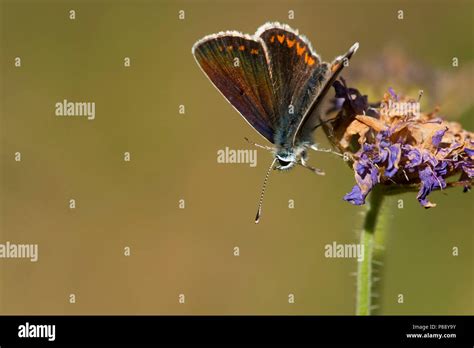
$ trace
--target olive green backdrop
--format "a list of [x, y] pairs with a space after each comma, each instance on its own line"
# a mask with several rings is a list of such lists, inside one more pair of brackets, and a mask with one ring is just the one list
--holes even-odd
[[[244, 164], [217, 164], [217, 149], [253, 149], [243, 138], [263, 142], [207, 80], [191, 56], [191, 46], [202, 36], [222, 30], [237, 30], [252, 34], [263, 22], [276, 20], [287, 23], [305, 34], [326, 61], [346, 51], [357, 40], [361, 45], [345, 76], [378, 58], [386, 47], [394, 47], [428, 71], [434, 70], [452, 82], [440, 86], [439, 99], [433, 100], [435, 84], [413, 85], [410, 91], [425, 89], [423, 109], [452, 103], [450, 118], [459, 120], [473, 131], [472, 86], [473, 40], [473, 1], [30, 1], [1, 1], [1, 217], [0, 243], [39, 243], [39, 262], [0, 258], [0, 314], [354, 314], [356, 260], [324, 258], [324, 245], [332, 243], [356, 243], [363, 209], [341, 200], [354, 184], [351, 172], [337, 156], [313, 153], [310, 162], [328, 173], [320, 178], [303, 169], [271, 175], [261, 224], [253, 223], [261, 183], [272, 154], [259, 149], [256, 169]], [[423, 210], [412, 193], [388, 201], [390, 227], [378, 301], [381, 314], [473, 314], [473, 195], [454, 190], [433, 193], [437, 208]], [[56, 117], [54, 104], [63, 100], [96, 102], [96, 120]], [[360, 84], [371, 90], [371, 99], [380, 98], [386, 88], [400, 86], [400, 75], [386, 76], [378, 91], [359, 73]], [[453, 56], [459, 57], [460, 65], [456, 70], [451, 64]], [[186, 294], [186, 304], [178, 304], [178, 294]], [[124, 57], [131, 57], [131, 68], [123, 67]], [[321, 131], [315, 134], [321, 144], [327, 146]], [[131, 162], [122, 161], [125, 151], [131, 152]], [[69, 210], [69, 199], [77, 200], [77, 208]], [[14, 67], [14, 57], [21, 57], [22, 67]], [[295, 294], [295, 304], [288, 304], [288, 293]], [[397, 304], [397, 294], [404, 294], [405, 303]], [[17, 151], [22, 153], [22, 162], [13, 161]], [[76, 10], [76, 20], [69, 20], [70, 9]], [[396, 19], [399, 9], [404, 10], [404, 20]], [[178, 114], [178, 105], [185, 105], [185, 115]], [[233, 247], [240, 247], [240, 257], [233, 256]], [[459, 247], [459, 257], [452, 256], [452, 247]], [[76, 304], [69, 303], [69, 294], [76, 294]], [[448, 79], [451, 75], [464, 81], [458, 84]], [[178, 19], [178, 11], [185, 10], [185, 20]], [[288, 209], [288, 200], [295, 200], [295, 209]], [[126, 246], [131, 247], [131, 256], [123, 256]], [[179, 209], [179, 199], [185, 199], [185, 209]], [[294, 10], [295, 19], [287, 19], [289, 10]], [[401, 197], [405, 208], [396, 208]]]

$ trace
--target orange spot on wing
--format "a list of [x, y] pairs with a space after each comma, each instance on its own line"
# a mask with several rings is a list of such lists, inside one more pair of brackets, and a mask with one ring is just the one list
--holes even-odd
[[289, 48], [292, 48], [293, 47], [296, 41], [296, 39], [292, 40], [291, 41], [288, 37], [286, 41]]
[[304, 57], [305, 63], [308, 63], [308, 53], [305, 53], [305, 59]]
[[272, 36], [270, 40], [271, 43], [274, 43], [275, 37], [276, 36]]
[[242, 51], [246, 50], [245, 49], [245, 47], [246, 46], [243, 45], [239, 46], [239, 50]]
[[277, 35], [277, 38], [280, 43], [284, 43], [283, 42], [285, 38], [285, 35]]
[[256, 54], [254, 55], [258, 54], [258, 50], [256, 49], [251, 49], [251, 53], [250, 51], [251, 54]]
[[307, 63], [309, 66], [310, 66], [314, 65], [315, 61], [312, 57], [309, 57]]
[[229, 46], [226, 48], [230, 51], [234, 50], [233, 49], [233, 46]]
[[301, 47], [298, 41], [297, 43], [297, 53], [300, 57], [303, 54], [306, 49], [306, 47], [305, 46]]

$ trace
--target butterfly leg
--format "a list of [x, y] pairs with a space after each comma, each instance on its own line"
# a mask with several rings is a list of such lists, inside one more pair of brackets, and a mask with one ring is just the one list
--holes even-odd
[[344, 161], [355, 161], [355, 159], [354, 155], [348, 152], [346, 152], [343, 154], [340, 153], [332, 150], [330, 149], [326, 149], [318, 148], [317, 145], [311, 145], [310, 148], [316, 151], [321, 152], [327, 152], [332, 153], [343, 158]]
[[296, 163], [310, 170], [314, 173], [318, 175], [325, 175], [325, 172], [320, 169], [316, 168], [313, 167], [307, 164], [306, 160], [302, 157], [300, 161]]
[[344, 157], [343, 155], [337, 152], [332, 150], [333, 149], [327, 149], [319, 148], [316, 143], [312, 145], [309, 147], [315, 151], [320, 152], [326, 152], [334, 154], [340, 156], [340, 157]]
[[251, 142], [247, 137], [243, 138], [249, 143], [257, 147], [268, 150], [273, 150], [273, 148], [271, 147], [258, 144]]

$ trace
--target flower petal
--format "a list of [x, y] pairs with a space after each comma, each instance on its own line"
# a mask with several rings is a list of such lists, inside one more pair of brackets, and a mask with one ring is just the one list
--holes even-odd
[[448, 128], [447, 127], [444, 129], [442, 129], [435, 132], [435, 135], [432, 136], [432, 142], [433, 146], [437, 148], [441, 142], [442, 139]]
[[358, 185], [354, 185], [351, 192], [345, 195], [343, 199], [355, 205], [363, 205], [365, 202], [365, 197], [362, 193], [360, 188]]
[[385, 173], [385, 177], [386, 176], [390, 178], [394, 176], [398, 171], [398, 166], [401, 156], [401, 145], [399, 144], [394, 144], [389, 147], [389, 151], [388, 162]]
[[422, 205], [426, 208], [434, 207], [436, 205], [428, 201], [427, 197], [434, 189], [441, 188], [446, 188], [446, 183], [443, 178], [437, 177], [430, 166], [426, 166], [425, 168], [419, 171], [419, 176], [421, 183], [421, 187], [418, 193], [417, 198], [421, 205]]

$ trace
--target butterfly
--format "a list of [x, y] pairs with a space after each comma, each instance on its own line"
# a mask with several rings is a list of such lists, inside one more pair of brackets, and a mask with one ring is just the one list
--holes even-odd
[[354, 44], [345, 55], [336, 57], [332, 63], [324, 62], [312, 47], [308, 39], [287, 25], [274, 22], [269, 22], [260, 27], [253, 36], [234, 31], [221, 32], [203, 37], [192, 46], [192, 53], [201, 69], [214, 85], [228, 101], [258, 133], [270, 142], [273, 146], [254, 145], [273, 151], [274, 159], [266, 174], [259, 201], [255, 222], [258, 223], [261, 215], [264, 193], [271, 169], [288, 170], [299, 164], [317, 174], [324, 175], [322, 171], [307, 164], [308, 149], [319, 150], [313, 139], [313, 132], [320, 124], [320, 107], [324, 98], [341, 71], [358, 48], [358, 43]]

